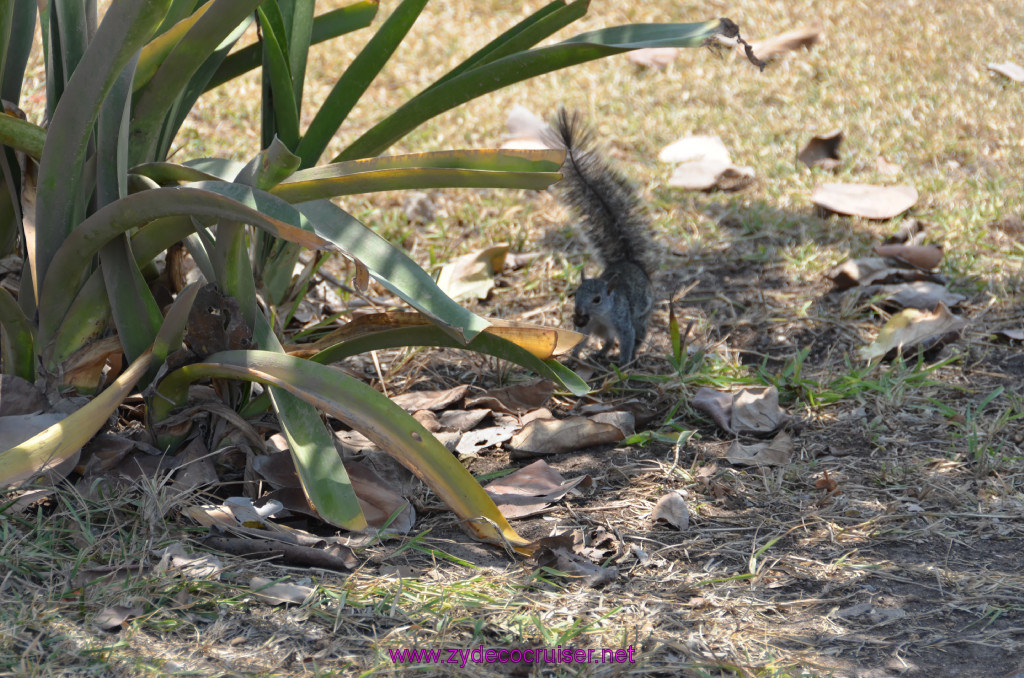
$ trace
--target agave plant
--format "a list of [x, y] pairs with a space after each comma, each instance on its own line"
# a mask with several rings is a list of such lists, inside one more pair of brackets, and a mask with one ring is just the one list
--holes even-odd
[[[90, 0], [0, 0], [0, 91], [5, 109], [0, 125], [0, 255], [18, 248], [24, 260], [17, 296], [0, 287], [2, 370], [59, 390], [93, 391], [101, 386], [96, 375], [71, 379], [69, 365], [113, 335], [130, 366], [73, 416], [0, 454], [0, 486], [22, 480], [66, 457], [94, 435], [126, 396], [140, 387], [148, 397], [148, 420], [156, 425], [186, 400], [190, 382], [210, 378], [260, 382], [267, 394], [254, 402], [244, 389], [234, 405], [248, 412], [271, 406], [281, 424], [309, 501], [325, 521], [352, 530], [367, 526], [319, 408], [360, 431], [422, 478], [480, 540], [527, 548], [474, 479], [421, 425], [381, 394], [327, 363], [364, 351], [403, 345], [453, 346], [498, 355], [554, 379], [576, 394], [587, 385], [551, 357], [572, 341], [559, 331], [494, 324], [453, 302], [411, 258], [329, 200], [336, 196], [405, 188], [476, 187], [544, 188], [559, 178], [560, 151], [461, 151], [383, 156], [390, 145], [431, 117], [485, 93], [543, 73], [640, 47], [698, 47], [715, 35], [737, 32], [728, 20], [699, 23], [623, 26], [594, 31], [541, 47], [536, 45], [586, 13], [588, 2], [552, 2], [508, 30], [359, 136], [328, 164], [317, 166], [330, 140], [402, 41], [427, 1], [402, 0], [336, 83], [305, 131], [300, 126], [305, 65], [311, 45], [369, 26], [379, 2], [364, 0], [316, 16], [314, 3], [285, 0], [114, 0], [101, 19]], [[413, 307], [426, 320], [351, 337], [307, 360], [286, 354], [266, 310], [294, 298], [291, 273], [302, 248], [339, 252], [356, 263], [357, 281], [371, 277]], [[262, 69], [262, 148], [247, 165], [208, 157], [169, 163], [168, 152], [184, 119], [202, 94], [253, 68]], [[233, 299], [255, 345], [194, 356], [184, 365], [167, 358], [180, 348], [197, 287], [182, 289], [169, 309], [162, 311], [149, 285], [155, 257], [182, 242], [207, 278]], [[37, 17], [44, 37], [47, 127], [29, 123], [17, 108]], [[259, 23], [260, 42], [231, 51], [252, 22]], [[170, 448], [181, 441], [168, 434], [160, 442]]]

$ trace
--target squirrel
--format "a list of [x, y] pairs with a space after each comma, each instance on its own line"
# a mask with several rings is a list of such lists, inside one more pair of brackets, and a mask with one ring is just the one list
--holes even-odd
[[[574, 323], [579, 331], [604, 339], [604, 344], [597, 355], [604, 357], [617, 338], [619, 346], [619, 364], [624, 365], [633, 361], [637, 349], [644, 339], [654, 303], [651, 275], [655, 269], [655, 249], [650, 234], [649, 219], [634, 185], [592, 147], [592, 134], [583, 124], [578, 113], [568, 113], [563, 107], [552, 123], [553, 133], [548, 140], [554, 147], [564, 149], [566, 154], [562, 169], [563, 179], [555, 185], [559, 200], [572, 211], [604, 270], [598, 278], [587, 278], [581, 271], [581, 283], [575, 294]], [[572, 353], [576, 358], [587, 341], [583, 340]]]

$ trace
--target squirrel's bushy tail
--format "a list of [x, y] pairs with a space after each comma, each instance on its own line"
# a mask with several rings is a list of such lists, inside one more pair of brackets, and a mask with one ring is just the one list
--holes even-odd
[[649, 276], [655, 268], [655, 258], [649, 234], [649, 219], [635, 187], [626, 177], [608, 163], [606, 159], [592, 148], [592, 135], [576, 112], [569, 113], [562, 107], [553, 122], [553, 144], [566, 150], [566, 157], [562, 167], [563, 178], [555, 187], [561, 192], [562, 201], [573, 211], [595, 252], [605, 267], [621, 261], [629, 261], [639, 265]]

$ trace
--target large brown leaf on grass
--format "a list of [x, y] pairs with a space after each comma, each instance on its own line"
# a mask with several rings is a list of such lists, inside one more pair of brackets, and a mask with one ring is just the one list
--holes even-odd
[[892, 218], [908, 210], [917, 202], [918, 196], [916, 189], [912, 186], [905, 185], [889, 186], [876, 186], [863, 184], [825, 183], [816, 187], [811, 196], [811, 201], [820, 208], [843, 215], [856, 216], [874, 220], [884, 220]]

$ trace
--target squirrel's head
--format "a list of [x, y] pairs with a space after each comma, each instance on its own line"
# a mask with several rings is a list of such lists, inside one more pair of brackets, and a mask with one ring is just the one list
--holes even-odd
[[575, 294], [574, 324], [578, 327], [584, 327], [588, 325], [592, 316], [607, 318], [611, 315], [613, 302], [612, 297], [612, 289], [608, 282], [600, 278], [586, 278], [582, 276], [580, 285]]

